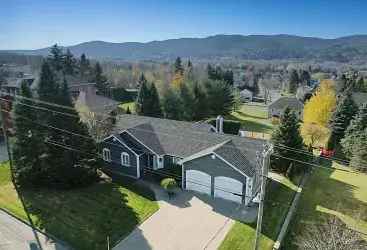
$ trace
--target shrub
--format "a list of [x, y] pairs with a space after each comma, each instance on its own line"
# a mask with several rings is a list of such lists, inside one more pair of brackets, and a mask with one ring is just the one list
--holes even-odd
[[175, 179], [171, 178], [164, 178], [161, 182], [161, 186], [168, 191], [172, 191], [177, 187], [177, 183]]
[[176, 180], [172, 178], [166, 178], [161, 181], [161, 186], [167, 191], [169, 198], [174, 194], [174, 191], [177, 187], [178, 186]]

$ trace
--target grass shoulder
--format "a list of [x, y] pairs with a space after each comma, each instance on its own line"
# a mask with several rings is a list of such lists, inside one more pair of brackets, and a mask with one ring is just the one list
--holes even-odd
[[[316, 169], [310, 177], [302, 193], [298, 209], [294, 217], [287, 235], [285, 239], [284, 249], [296, 249], [297, 247], [293, 243], [297, 236], [302, 235], [305, 231], [309, 223], [321, 222], [331, 215], [336, 216], [349, 227], [359, 231], [367, 235], [367, 174], [361, 173], [349, 172], [342, 168], [336, 170], [320, 169]], [[341, 167], [334, 164], [335, 167]], [[363, 237], [367, 240], [367, 236]]]
[[[297, 190], [297, 186], [299, 183], [301, 178], [297, 177], [292, 181], [283, 176], [276, 174], [272, 174], [272, 180], [267, 183], [267, 191], [265, 199], [263, 223], [262, 228], [262, 233], [260, 241], [260, 249], [269, 250], [272, 248], [285, 218], [289, 207]], [[247, 224], [240, 222], [235, 222], [228, 234], [226, 236], [219, 249], [222, 250], [252, 249], [253, 247], [256, 227], [256, 223]]]

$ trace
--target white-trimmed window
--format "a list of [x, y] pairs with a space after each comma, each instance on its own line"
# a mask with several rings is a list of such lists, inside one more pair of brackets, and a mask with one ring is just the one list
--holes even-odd
[[111, 153], [109, 149], [108, 148], [104, 148], [103, 151], [103, 152], [102, 156], [104, 161], [111, 162]]
[[124, 152], [122, 152], [121, 155], [121, 164], [124, 166], [130, 166], [130, 157], [128, 153]]

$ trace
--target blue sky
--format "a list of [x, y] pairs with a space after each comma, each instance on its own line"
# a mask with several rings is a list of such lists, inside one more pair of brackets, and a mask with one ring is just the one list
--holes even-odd
[[133, 41], [142, 42], [184, 37], [203, 37], [216, 34], [289, 34], [330, 38], [356, 34], [367, 34], [367, 0], [219, 0], [144, 0], [33, 0], [0, 0], [0, 49], [32, 49], [46, 47], [55, 43], [62, 45], [72, 45], [82, 42], [94, 40], [101, 40], [113, 42], [122, 42]]

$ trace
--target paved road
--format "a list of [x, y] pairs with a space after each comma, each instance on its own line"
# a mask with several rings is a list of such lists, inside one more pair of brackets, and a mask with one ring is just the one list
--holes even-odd
[[159, 201], [160, 209], [153, 215], [116, 246], [112, 250], [149, 250], [153, 249], [162, 250], [186, 250], [209, 249], [217, 249], [220, 244], [231, 227], [235, 219], [241, 219], [245, 221], [253, 221], [256, 217], [256, 208], [247, 208], [239, 207], [237, 204], [217, 199], [215, 200], [206, 196], [197, 195], [190, 192], [182, 191], [172, 200], [168, 200], [166, 194], [159, 188], [153, 188]]
[[65, 246], [54, 242], [43, 234], [39, 232], [32, 230], [32, 228], [16, 219], [4, 212], [0, 210], [0, 250], [69, 250]]

